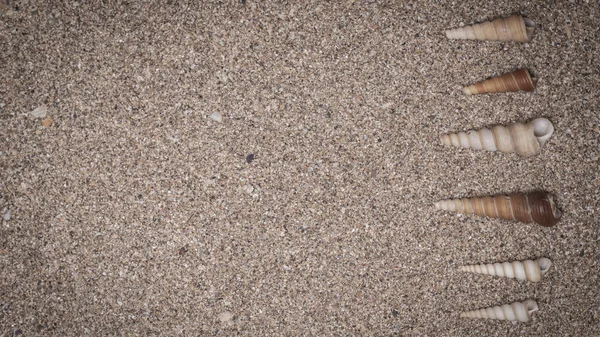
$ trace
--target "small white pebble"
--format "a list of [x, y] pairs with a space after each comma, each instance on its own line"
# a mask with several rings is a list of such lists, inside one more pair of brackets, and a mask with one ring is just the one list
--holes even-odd
[[45, 105], [41, 105], [43, 106], [40, 106], [34, 110], [29, 113], [34, 117], [39, 118], [41, 118], [46, 117], [48, 110], [48, 109]]
[[9, 209], [8, 212], [7, 210], [3, 216], [3, 218], [5, 221], [9, 221], [11, 218], [11, 212]]
[[228, 312], [224, 312], [218, 315], [218, 317], [221, 322], [225, 322], [229, 321], [233, 318], [233, 314], [227, 311]]
[[220, 123], [222, 122], [222, 115], [218, 112], [213, 112], [210, 116], [210, 118]]

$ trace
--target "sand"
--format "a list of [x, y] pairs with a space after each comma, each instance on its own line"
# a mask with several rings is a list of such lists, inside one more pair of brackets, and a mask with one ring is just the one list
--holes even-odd
[[[600, 176], [599, 171], [600, 7], [596, 1], [413, 2], [327, 1], [278, 3], [247, 1], [202, 1], [192, 5], [177, 1], [52, 2], [3, 0], [0, 29], [0, 312], [1, 336], [234, 336], [598, 336], [600, 332]], [[564, 216], [554, 228], [438, 211], [432, 204], [440, 199], [536, 190], [552, 191]], [[443, 147], [439, 141], [443, 133], [530, 120], [539, 117], [549, 118], [557, 130], [538, 156], [525, 159], [516, 155]], [[458, 41], [446, 40], [443, 30], [519, 12], [536, 21], [537, 29], [530, 43]], [[460, 272], [460, 265], [541, 258], [551, 258], [553, 265], [540, 284]], [[539, 80], [536, 91], [467, 97], [461, 86], [521, 67], [528, 67]], [[540, 309], [528, 323], [461, 318], [462, 311], [526, 300], [535, 299]]]

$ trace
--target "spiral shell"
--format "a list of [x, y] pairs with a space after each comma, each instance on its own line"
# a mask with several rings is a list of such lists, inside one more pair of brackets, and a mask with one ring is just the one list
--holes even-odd
[[520, 90], [523, 91], [533, 91], [537, 83], [537, 79], [531, 76], [527, 69], [517, 69], [515, 71], [498, 76], [493, 77], [483, 81], [464, 87], [463, 90], [466, 95], [470, 95], [492, 93], [515, 92]]
[[539, 282], [544, 274], [548, 271], [552, 264], [551, 260], [544, 258], [540, 258], [535, 261], [531, 260], [508, 262], [491, 264], [469, 265], [460, 267], [461, 271], [483, 274], [500, 276], [522, 280], [528, 280], [532, 282]]
[[507, 195], [500, 195], [458, 199], [453, 199], [443, 200], [435, 203], [435, 208], [450, 211], [454, 211], [462, 213], [519, 221], [525, 223], [529, 223], [534, 222], [543, 226], [549, 227], [555, 225], [563, 215], [555, 205], [553, 195], [546, 192], [534, 192], [525, 194], [518, 193]]
[[523, 157], [528, 157], [536, 155], [541, 151], [541, 147], [547, 142], [554, 132], [554, 128], [551, 122], [545, 118], [538, 118], [527, 123], [516, 123], [505, 126], [499, 125], [492, 127], [491, 130], [487, 128], [443, 135], [440, 139], [444, 145], [467, 148], [472, 148], [477, 150], [500, 151], [504, 153], [509, 153], [514, 152]]
[[529, 321], [533, 313], [539, 310], [537, 303], [532, 300], [526, 300], [526, 301], [487, 308], [472, 311], [462, 312], [460, 317], [497, 319], [514, 321], [527, 322]]
[[513, 15], [506, 18], [499, 18], [494, 20], [472, 25], [449, 30], [445, 31], [447, 38], [452, 39], [487, 40], [494, 41], [511, 41], [526, 42], [530, 41], [536, 26], [533, 21], [518, 15]]

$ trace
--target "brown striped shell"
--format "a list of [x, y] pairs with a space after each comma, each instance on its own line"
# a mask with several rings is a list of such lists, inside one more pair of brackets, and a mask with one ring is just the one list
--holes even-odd
[[435, 203], [436, 208], [444, 210], [490, 217], [518, 221], [525, 223], [530, 223], [534, 222], [543, 226], [553, 226], [558, 222], [562, 215], [561, 211], [555, 206], [553, 195], [546, 192], [534, 192], [526, 194], [518, 193], [513, 194], [457, 199], [453, 199], [443, 200]]
[[498, 76], [493, 77], [483, 81], [464, 87], [463, 91], [465, 94], [470, 95], [490, 93], [497, 93], [523, 91], [534, 91], [537, 82], [536, 78], [532, 77], [527, 69], [517, 69], [515, 71]]

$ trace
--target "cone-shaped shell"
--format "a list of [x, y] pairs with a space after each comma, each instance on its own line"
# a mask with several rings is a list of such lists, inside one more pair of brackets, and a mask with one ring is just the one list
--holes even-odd
[[539, 310], [537, 303], [532, 300], [527, 300], [523, 302], [516, 302], [514, 303], [471, 311], [461, 313], [461, 317], [478, 318], [483, 318], [527, 322], [531, 319], [531, 315], [535, 312]]
[[487, 40], [496, 41], [511, 41], [526, 42], [530, 41], [536, 26], [533, 21], [518, 15], [513, 15], [506, 18], [499, 18], [494, 20], [472, 25], [449, 30], [446, 31], [447, 38], [452, 39]]
[[523, 91], [534, 91], [538, 79], [532, 77], [527, 69], [518, 69], [512, 72], [498, 76], [493, 77], [483, 81], [464, 87], [463, 91], [466, 95], [470, 95], [492, 93], [515, 92], [520, 90]]
[[553, 195], [546, 192], [533, 192], [526, 194], [519, 193], [513, 194], [457, 199], [453, 199], [443, 200], [435, 203], [436, 208], [444, 210], [490, 217], [518, 221], [525, 223], [530, 223], [534, 222], [543, 226], [549, 227], [554, 225], [558, 222], [562, 215], [560, 211], [555, 205]]
[[552, 124], [547, 118], [538, 118], [527, 123], [516, 123], [505, 126], [498, 125], [491, 128], [491, 130], [486, 128], [481, 129], [443, 135], [440, 139], [444, 145], [467, 148], [472, 148], [477, 150], [500, 151], [506, 153], [514, 152], [523, 157], [529, 157], [539, 154], [541, 148], [553, 133], [554, 129]]
[[536, 260], [530, 260], [509, 262], [490, 264], [486, 264], [462, 266], [460, 269], [462, 271], [482, 274], [493, 275], [511, 278], [515, 278], [521, 280], [527, 280], [533, 282], [539, 282], [544, 274], [548, 271], [552, 264], [551, 260], [544, 258], [540, 258]]

